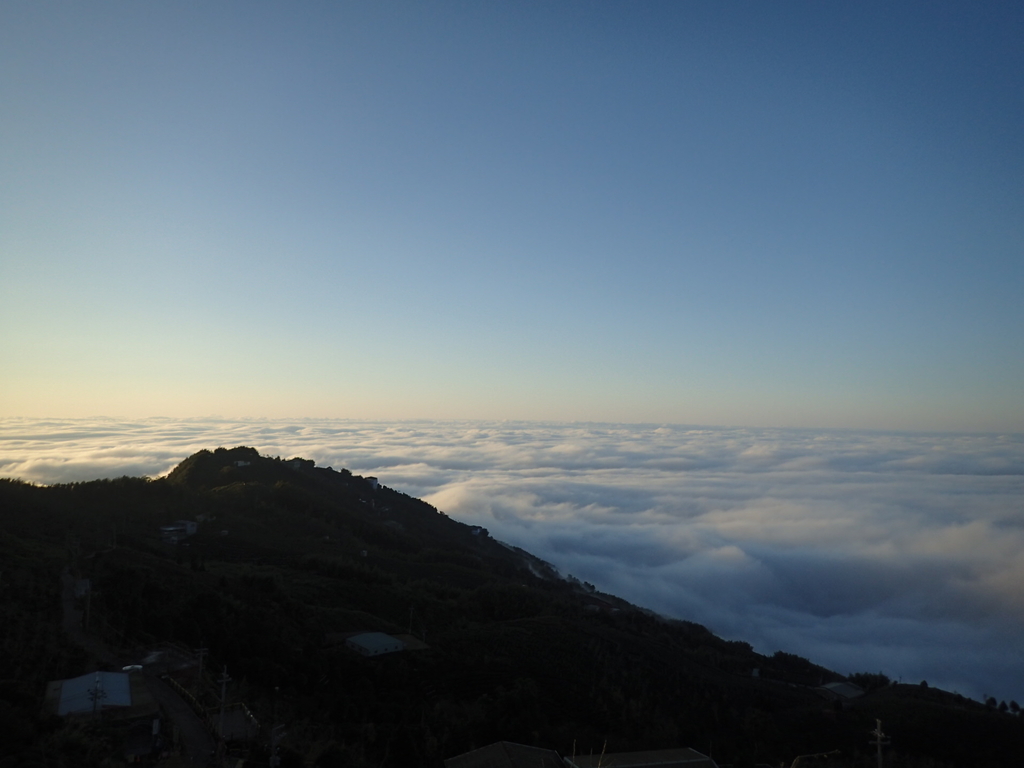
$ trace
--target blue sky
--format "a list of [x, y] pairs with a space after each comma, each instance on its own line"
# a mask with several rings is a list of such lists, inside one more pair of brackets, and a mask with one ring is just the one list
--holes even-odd
[[0, 416], [196, 416], [541, 419], [936, 430], [1024, 431], [1024, 48], [1024, 11], [1015, 3], [829, 3], [7, 3], [0, 16]]

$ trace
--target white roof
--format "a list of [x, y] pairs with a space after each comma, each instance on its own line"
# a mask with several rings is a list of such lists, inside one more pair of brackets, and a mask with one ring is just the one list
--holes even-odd
[[94, 694], [96, 698], [96, 708], [115, 706], [131, 706], [129, 675], [125, 673], [107, 672], [93, 672], [79, 677], [62, 681], [57, 714], [62, 715], [81, 712], [92, 712], [94, 708]]

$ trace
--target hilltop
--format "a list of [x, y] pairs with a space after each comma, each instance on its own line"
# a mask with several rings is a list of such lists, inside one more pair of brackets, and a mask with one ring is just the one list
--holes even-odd
[[[61, 632], [60, 575], [65, 568], [90, 584], [90, 632], [128, 662], [150, 647], [206, 648], [204, 678], [185, 666], [203, 707], [216, 706], [214, 675], [226, 666], [232, 679], [229, 697], [245, 704], [260, 726], [255, 740], [235, 746], [251, 765], [269, 765], [266, 746], [273, 723], [287, 726], [281, 743], [282, 765], [441, 765], [443, 759], [502, 739], [578, 753], [691, 746], [737, 767], [792, 760], [798, 754], [842, 750], [830, 766], [861, 765], [874, 758], [868, 733], [881, 718], [899, 765], [1024, 765], [1024, 722], [1013, 713], [924, 686], [892, 685], [882, 674], [841, 674], [789, 653], [758, 654], [747, 643], [723, 640], [698, 624], [664, 618], [560, 574], [551, 565], [386, 484], [302, 459], [261, 456], [253, 447], [198, 451], [162, 479], [128, 478], [42, 487], [0, 480], [0, 593], [3, 597], [0, 740], [15, 745], [11, 765], [28, 764], [42, 754], [93, 755], [113, 749], [104, 733], [39, 715], [45, 681], [83, 674], [99, 664]], [[345, 641], [367, 631], [404, 637], [407, 650], [369, 659], [354, 652]], [[821, 685], [856, 682], [867, 692], [849, 700], [821, 690]]]

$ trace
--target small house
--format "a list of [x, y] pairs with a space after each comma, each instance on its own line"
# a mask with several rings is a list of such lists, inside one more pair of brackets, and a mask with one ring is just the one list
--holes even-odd
[[828, 700], [844, 706], [847, 702], [864, 694], [864, 690], [854, 684], [846, 682], [831, 682], [813, 689], [814, 691]]
[[346, 641], [346, 646], [364, 656], [374, 656], [401, 651], [405, 649], [404, 643], [396, 637], [380, 632], [367, 632], [349, 637]]
[[504, 741], [493, 744], [444, 760], [445, 768], [564, 768], [565, 764], [556, 751]]
[[179, 520], [169, 525], [160, 526], [160, 532], [162, 540], [166, 543], [175, 544], [182, 539], [196, 534], [198, 522], [185, 520]]
[[129, 674], [112, 672], [97, 671], [75, 678], [51, 682], [46, 697], [56, 705], [55, 712], [59, 716], [94, 713], [114, 708], [127, 708], [132, 706], [132, 698]]

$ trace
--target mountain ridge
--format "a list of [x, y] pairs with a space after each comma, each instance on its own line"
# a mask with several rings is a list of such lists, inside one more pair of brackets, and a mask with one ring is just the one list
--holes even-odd
[[[815, 687], [850, 678], [789, 653], [757, 654], [746, 642], [722, 640], [700, 624], [664, 618], [560, 574], [550, 564], [492, 538], [484, 529], [454, 520], [427, 503], [343, 469], [336, 471], [305, 459], [261, 456], [256, 448], [241, 446], [193, 453], [161, 479], [128, 478], [40, 487], [3, 480], [3, 551], [13, 574], [43, 595], [46, 579], [65, 565], [93, 583], [94, 632], [123, 650], [165, 641], [209, 649], [210, 662], [229, 666], [240, 684], [234, 694], [264, 719], [302, 724], [281, 747], [294, 764], [439, 765], [444, 758], [496, 741], [511, 740], [559, 749], [623, 750], [713, 745], [718, 762], [742, 766], [842, 748], [832, 765], [859, 765], [872, 754], [865, 733], [882, 716], [905, 765], [1020, 764], [1024, 761], [1022, 719], [953, 694], [919, 686], [892, 685], [882, 673], [853, 676], [869, 691], [850, 701], [830, 701]], [[354, 657], [336, 639], [361, 631], [415, 634], [429, 649], [370, 660]], [[85, 671], [81, 652], [57, 643], [47, 674], [53, 677]], [[35, 610], [43, 626], [53, 618], [19, 602], [8, 614], [27, 628]], [[160, 530], [184, 518], [198, 522], [195, 535], [163, 537]], [[266, 764], [265, 735], [246, 749], [252, 765]], [[5, 646], [15, 659], [32, 656], [10, 632]], [[7, 707], [38, 694], [18, 686]], [[49, 738], [38, 722], [26, 750]], [[196, 681], [208, 704], [215, 701], [206, 681]], [[952, 734], [976, 733], [969, 749]]]

